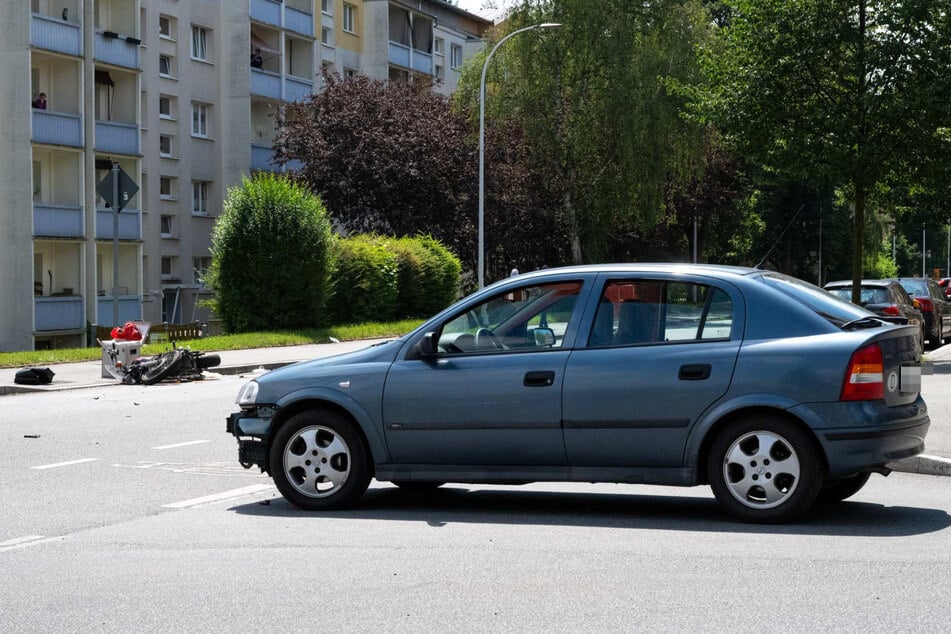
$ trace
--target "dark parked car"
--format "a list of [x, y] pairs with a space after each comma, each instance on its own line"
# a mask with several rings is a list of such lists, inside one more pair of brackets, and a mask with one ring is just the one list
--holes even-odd
[[951, 301], [951, 277], [945, 277], [937, 281], [942, 290], [947, 300]]
[[924, 318], [926, 337], [933, 348], [943, 345], [946, 336], [951, 336], [951, 304], [946, 299], [943, 290], [935, 280], [926, 278], [897, 278], [896, 280], [912, 298], [916, 300]]
[[[924, 317], [917, 303], [896, 280], [873, 280], [863, 279], [861, 283], [860, 300], [859, 305], [882, 316], [901, 323], [906, 323], [919, 326], [920, 332], [920, 344], [923, 350], [924, 341], [927, 337]], [[824, 288], [839, 297], [847, 301], [852, 301], [852, 280], [841, 280], [827, 283]]]
[[873, 472], [888, 474], [887, 463], [922, 452], [930, 418], [920, 394], [919, 327], [894, 324], [809, 284], [773, 272], [736, 267], [632, 264], [549, 269], [503, 280], [451, 306], [406, 336], [353, 353], [296, 364], [267, 373], [243, 385], [236, 400], [241, 409], [228, 418], [227, 431], [237, 437], [239, 463], [267, 471], [286, 500], [305, 509], [338, 509], [361, 497], [372, 478], [416, 491], [433, 489], [447, 482], [513, 484], [541, 481], [606, 482], [692, 486], [708, 483], [725, 511], [747, 522], [782, 522], [798, 517], [817, 501], [836, 502], [857, 493]]

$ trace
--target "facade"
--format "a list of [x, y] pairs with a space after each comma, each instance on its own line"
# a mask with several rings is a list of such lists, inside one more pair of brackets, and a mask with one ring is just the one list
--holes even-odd
[[[201, 301], [210, 297], [200, 278], [210, 263], [210, 236], [228, 190], [254, 171], [283, 169], [271, 163], [275, 112], [281, 103], [303, 99], [319, 90], [322, 70], [424, 84], [445, 95], [455, 90], [463, 59], [482, 48], [482, 36], [491, 23], [440, 0], [283, 0], [33, 0], [0, 3], [0, 16], [7, 35], [0, 43], [0, 72], [8, 81], [0, 96], [0, 150], [7, 159], [0, 167], [0, 272], [0, 351], [87, 345], [92, 325], [112, 325], [134, 319], [178, 323], [211, 318]], [[97, 191], [116, 162], [138, 188], [117, 215]]]

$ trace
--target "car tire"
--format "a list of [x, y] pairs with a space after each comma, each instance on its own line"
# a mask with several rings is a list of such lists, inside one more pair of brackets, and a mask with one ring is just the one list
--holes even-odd
[[820, 491], [818, 498], [818, 502], [823, 504], [836, 503], [844, 500], [855, 494], [864, 487], [870, 477], [870, 472], [863, 472], [855, 475], [826, 482]]
[[277, 488], [288, 501], [304, 510], [328, 510], [342, 508], [353, 503], [366, 491], [372, 475], [369, 453], [354, 423], [339, 413], [323, 410], [308, 410], [292, 416], [278, 430], [271, 445], [269, 459], [270, 472]]
[[777, 415], [760, 414], [737, 419], [726, 425], [713, 440], [707, 459], [707, 476], [716, 499], [731, 516], [746, 522], [767, 524], [788, 522], [802, 515], [813, 506], [824, 481], [816, 447], [812, 439], [794, 423]]

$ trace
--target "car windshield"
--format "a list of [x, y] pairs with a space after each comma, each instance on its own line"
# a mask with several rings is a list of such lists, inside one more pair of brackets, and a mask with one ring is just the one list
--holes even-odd
[[[778, 273], [768, 272], [758, 277], [765, 284], [791, 297], [838, 326], [870, 315], [869, 311], [812, 284]], [[851, 293], [851, 288], [849, 288], [849, 298]]]

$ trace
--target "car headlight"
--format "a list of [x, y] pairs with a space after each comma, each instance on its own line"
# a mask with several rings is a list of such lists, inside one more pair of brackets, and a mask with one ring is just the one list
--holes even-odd
[[243, 385], [236, 398], [235, 403], [242, 407], [254, 405], [258, 394], [259, 386], [257, 382], [252, 380]]

